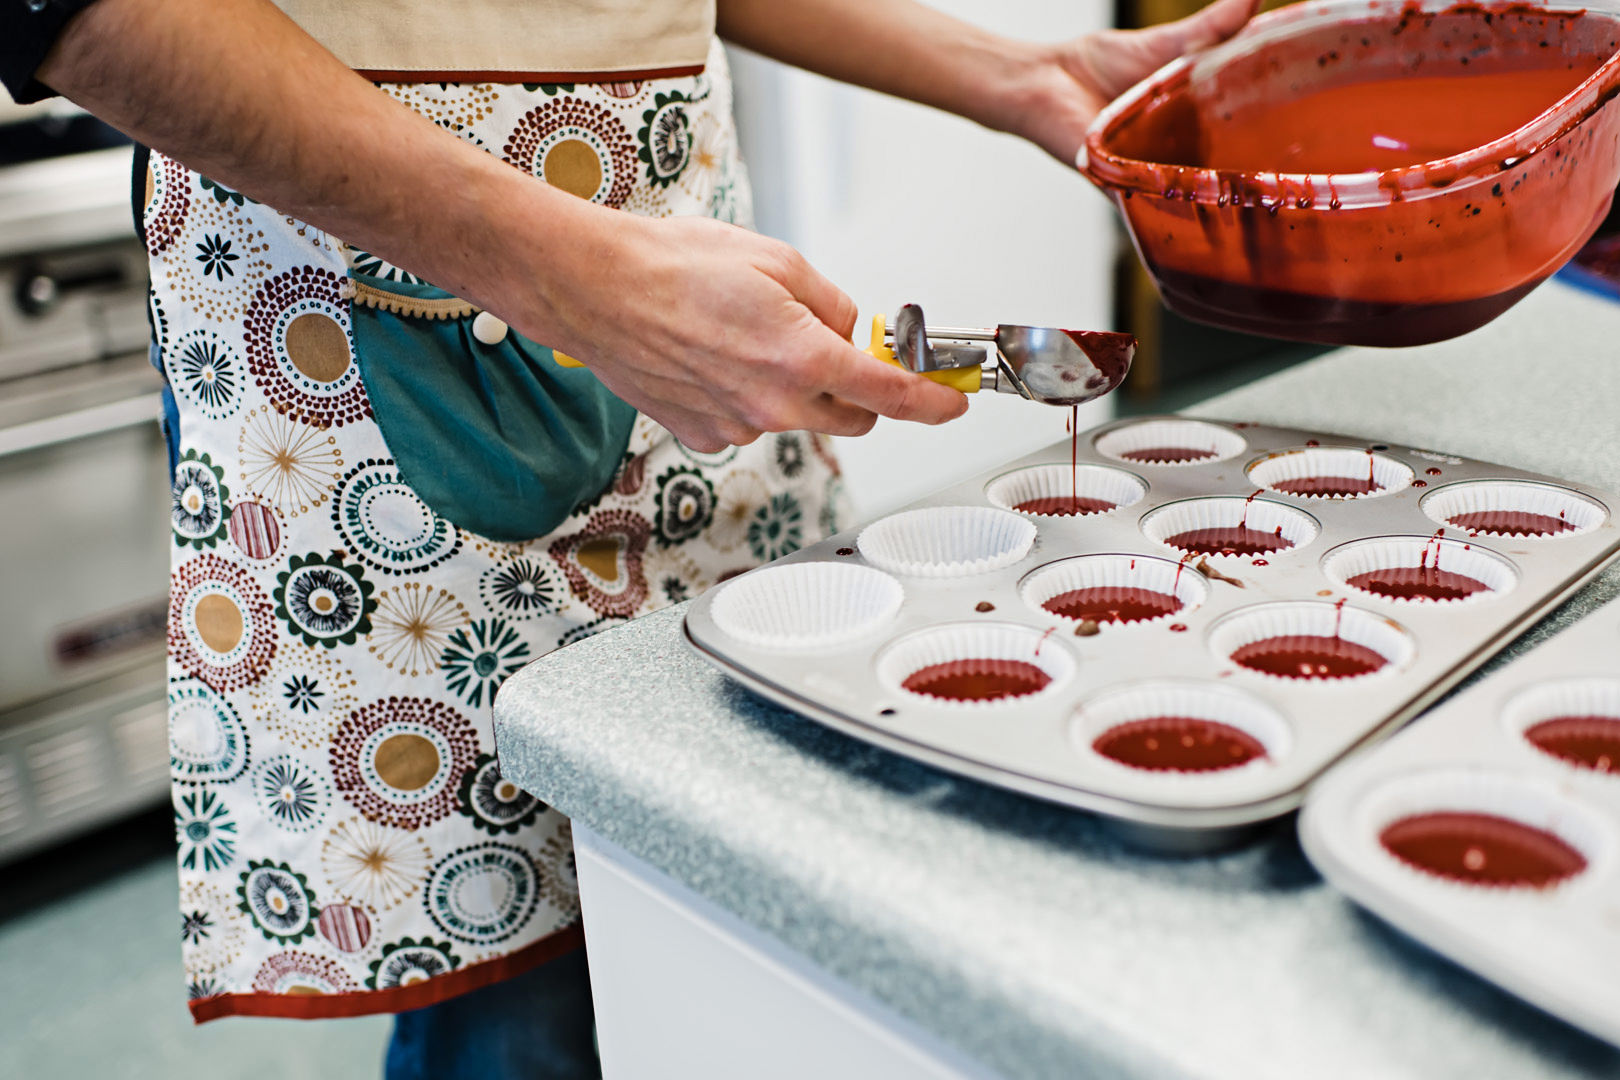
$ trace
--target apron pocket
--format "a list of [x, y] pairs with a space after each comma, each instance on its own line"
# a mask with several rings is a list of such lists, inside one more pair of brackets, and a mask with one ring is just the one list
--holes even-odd
[[552, 362], [552, 350], [509, 330], [494, 344], [481, 343], [472, 333], [477, 308], [432, 286], [353, 275], [352, 319], [356, 357], [377, 423], [402, 476], [435, 513], [472, 532], [499, 541], [524, 541], [548, 535], [579, 506], [606, 489], [626, 450], [636, 413], [583, 368], [565, 369]]

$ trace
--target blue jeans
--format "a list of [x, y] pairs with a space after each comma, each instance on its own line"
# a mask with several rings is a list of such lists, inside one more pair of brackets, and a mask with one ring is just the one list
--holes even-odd
[[397, 1015], [383, 1070], [386, 1080], [599, 1080], [600, 1068], [593, 1044], [593, 1014], [584, 949], [579, 949], [513, 979], [459, 996], [446, 1002]]

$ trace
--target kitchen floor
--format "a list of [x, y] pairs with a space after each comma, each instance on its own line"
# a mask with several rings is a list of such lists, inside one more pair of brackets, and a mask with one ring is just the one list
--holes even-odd
[[280, 1076], [364, 1078], [378, 1076], [391, 1021], [384, 1017], [314, 1022], [233, 1018], [194, 1027], [185, 1006], [178, 937], [177, 889], [170, 814], [166, 808], [136, 817], [99, 835], [97, 844], [76, 842], [0, 870], [0, 1076], [61, 1078], [257, 1080]]

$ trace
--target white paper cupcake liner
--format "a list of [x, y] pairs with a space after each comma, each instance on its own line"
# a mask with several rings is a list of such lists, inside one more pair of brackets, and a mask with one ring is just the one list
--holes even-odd
[[[1139, 777], [1176, 779], [1184, 782], [1237, 775], [1276, 766], [1292, 749], [1292, 734], [1287, 720], [1273, 708], [1239, 689], [1218, 684], [1164, 680], [1107, 691], [1083, 702], [1075, 712], [1070, 725], [1070, 736], [1081, 752], [1110, 768]], [[1230, 768], [1196, 771], [1155, 770], [1139, 768], [1101, 754], [1094, 745], [1100, 736], [1125, 724], [1156, 717], [1186, 717], [1224, 724], [1249, 734], [1264, 747], [1266, 756]]]
[[1108, 622], [1098, 624], [1099, 630], [1106, 631], [1152, 625], [1182, 615], [1204, 603], [1208, 596], [1209, 586], [1203, 575], [1189, 565], [1155, 557], [1119, 554], [1098, 554], [1072, 557], [1044, 565], [1026, 575], [1019, 587], [1022, 599], [1043, 617], [1058, 618], [1073, 626], [1079, 621], [1045, 609], [1042, 605], [1053, 598], [1071, 591], [1103, 587], [1127, 587], [1144, 589], [1176, 597], [1182, 606], [1174, 613], [1126, 623]]
[[1280, 528], [1282, 538], [1290, 543], [1288, 550], [1303, 548], [1313, 541], [1320, 532], [1319, 523], [1309, 514], [1296, 508], [1267, 500], [1230, 496], [1217, 496], [1187, 500], [1167, 504], [1151, 512], [1142, 519], [1141, 529], [1148, 538], [1178, 553], [1185, 553], [1170, 542], [1170, 538], [1193, 530], [1233, 527], [1246, 522], [1249, 527], [1265, 533], [1273, 533]]
[[1263, 679], [1294, 684], [1339, 685], [1392, 675], [1407, 665], [1416, 651], [1411, 634], [1383, 616], [1352, 606], [1316, 601], [1286, 601], [1259, 605], [1232, 613], [1215, 624], [1209, 636], [1209, 646], [1218, 658], [1230, 661], [1232, 654], [1245, 645], [1273, 638], [1299, 636], [1339, 638], [1365, 647], [1383, 656], [1387, 663], [1379, 670], [1362, 675], [1330, 678], [1277, 675], [1238, 665], [1240, 670]]
[[[1416, 536], [1371, 538], [1342, 545], [1327, 553], [1322, 562], [1323, 573], [1338, 586], [1381, 601], [1400, 604], [1457, 605], [1492, 599], [1510, 592], [1517, 585], [1518, 573], [1511, 561], [1493, 552], [1458, 541]], [[1418, 568], [1425, 565], [1471, 578], [1485, 586], [1484, 590], [1456, 599], [1440, 599], [1429, 597], [1394, 597], [1351, 584], [1350, 579], [1366, 573], [1380, 570]]]
[[[1381, 497], [1406, 489], [1415, 477], [1412, 469], [1397, 460], [1375, 452], [1347, 447], [1307, 447], [1271, 454], [1250, 466], [1247, 475], [1255, 486], [1294, 498], [1343, 500]], [[1318, 495], [1280, 491], [1276, 485], [1288, 481], [1316, 477], [1367, 480], [1369, 469], [1377, 490], [1351, 495]]]
[[[1601, 879], [1614, 855], [1615, 835], [1608, 819], [1546, 784], [1511, 774], [1455, 768], [1417, 771], [1390, 780], [1365, 794], [1352, 815], [1359, 845], [1375, 850], [1390, 873], [1439, 888], [1489, 896], [1533, 895]], [[1504, 818], [1555, 835], [1586, 858], [1586, 869], [1545, 889], [1477, 884], [1446, 877], [1411, 866], [1384, 847], [1379, 837], [1388, 826], [1410, 817], [1445, 812], [1483, 814]]]
[[[1596, 500], [1567, 488], [1530, 481], [1506, 480], [1461, 481], [1432, 491], [1422, 500], [1421, 507], [1426, 515], [1440, 525], [1458, 529], [1468, 535], [1505, 536], [1515, 540], [1543, 540], [1574, 536], [1597, 528], [1608, 519], [1608, 510]], [[1461, 515], [1491, 511], [1515, 511], [1541, 515], [1566, 521], [1573, 527], [1567, 531], [1545, 536], [1468, 529], [1455, 523], [1453, 519]]]
[[[981, 623], [951, 623], [925, 629], [902, 638], [885, 648], [876, 661], [876, 673], [882, 685], [910, 699], [949, 708], [993, 708], [1030, 702], [1055, 691], [1072, 676], [1076, 665], [1071, 652], [1054, 634], [1018, 624], [989, 622]], [[1045, 688], [1027, 695], [993, 700], [951, 700], [905, 690], [903, 680], [926, 667], [964, 659], [1016, 660], [1029, 663], [1041, 669], [1051, 680]]]
[[[1173, 466], [1210, 464], [1237, 456], [1247, 448], [1247, 442], [1234, 431], [1222, 426], [1201, 421], [1181, 419], [1144, 420], [1122, 426], [1099, 435], [1094, 442], [1095, 449], [1104, 456], [1134, 465]], [[1127, 455], [1162, 448], [1208, 451], [1210, 455], [1193, 460], [1166, 460], [1149, 457], [1131, 457]]]
[[905, 597], [899, 582], [881, 571], [851, 563], [793, 563], [762, 568], [719, 586], [710, 611], [716, 625], [725, 633], [757, 647], [776, 649], [817, 649], [856, 640], [886, 626], [897, 614]]
[[1059, 518], [1091, 515], [1047, 515], [1017, 509], [1020, 504], [1032, 499], [1077, 497], [1097, 499], [1113, 503], [1112, 509], [1133, 505], [1146, 496], [1149, 487], [1141, 479], [1125, 471], [1105, 466], [1052, 464], [1024, 468], [1003, 475], [990, 482], [984, 490], [988, 501], [999, 508], [1036, 517]]
[[1020, 515], [992, 507], [951, 506], [925, 508], [898, 513], [875, 522], [860, 533], [855, 546], [870, 564], [896, 574], [918, 577], [952, 577], [993, 572], [1016, 563], [1028, 553], [1038, 532], [1034, 524]]
[[1620, 773], [1600, 773], [1540, 749], [1526, 737], [1529, 729], [1546, 720], [1569, 716], [1594, 716], [1620, 718], [1620, 678], [1565, 678], [1526, 688], [1509, 700], [1502, 712], [1502, 723], [1512, 738], [1541, 760], [1553, 762], [1586, 776], [1608, 776], [1620, 782]]

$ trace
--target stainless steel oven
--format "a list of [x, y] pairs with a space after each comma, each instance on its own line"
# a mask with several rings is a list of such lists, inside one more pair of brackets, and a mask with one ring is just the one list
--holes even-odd
[[159, 426], [161, 382], [147, 360], [146, 264], [129, 213], [130, 148], [95, 148], [51, 137], [85, 125], [69, 111], [10, 112], [0, 104], [0, 161], [7, 147], [29, 147], [0, 167], [0, 862], [162, 798], [168, 785], [164, 658], [168, 556], [167, 457]]

